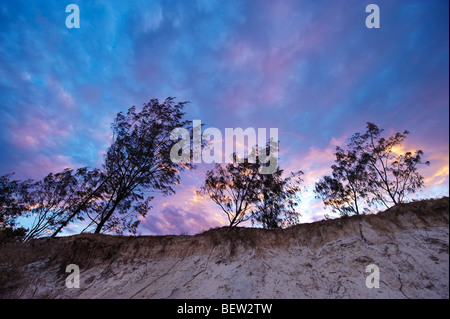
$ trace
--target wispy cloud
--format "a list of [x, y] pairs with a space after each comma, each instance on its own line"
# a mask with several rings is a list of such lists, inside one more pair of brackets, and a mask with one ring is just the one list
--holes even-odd
[[[433, 194], [448, 193], [448, 156], [449, 134], [448, 2], [443, 0], [398, 2], [379, 0], [382, 22], [380, 29], [370, 30], [365, 27], [365, 3], [358, 0], [326, 1], [286, 0], [241, 1], [154, 1], [119, 2], [80, 1], [81, 29], [65, 28], [65, 4], [55, 1], [13, 1], [0, 3], [0, 173], [17, 172], [18, 177], [38, 177], [63, 167], [98, 166], [103, 153], [111, 140], [110, 124], [116, 113], [133, 105], [140, 106], [151, 98], [177, 97], [181, 101], [189, 101], [186, 118], [201, 120], [209, 128], [279, 127], [281, 163], [286, 170], [303, 169], [308, 185], [328, 171], [335, 145], [355, 132], [363, 130], [368, 120], [388, 130], [399, 131], [407, 129], [412, 132], [408, 142], [411, 147], [423, 149], [432, 166], [422, 171]], [[196, 204], [210, 218], [184, 206], [168, 204], [166, 212], [173, 222], [165, 224], [163, 214], [155, 208], [143, 224], [145, 230], [153, 215], [158, 220], [151, 232], [194, 232], [210, 223], [216, 225], [217, 220], [211, 206]], [[192, 188], [199, 187], [205, 170], [198, 170], [183, 181], [185, 188], [170, 199], [177, 203], [193, 201]], [[322, 209], [311, 197], [305, 218], [321, 215]], [[199, 218], [198, 227], [193, 221], [181, 223], [182, 217], [189, 219], [188, 212]]]

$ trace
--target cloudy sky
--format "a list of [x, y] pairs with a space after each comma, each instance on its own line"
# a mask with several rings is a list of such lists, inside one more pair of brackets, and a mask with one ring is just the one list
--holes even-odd
[[[110, 124], [118, 111], [125, 111], [132, 105], [140, 106], [152, 98], [176, 97], [178, 101], [189, 101], [186, 118], [201, 120], [205, 127], [226, 128], [279, 128], [280, 166], [287, 171], [303, 170], [308, 191], [302, 197], [302, 223], [322, 218], [326, 212], [311, 190], [315, 180], [330, 172], [335, 146], [344, 144], [349, 135], [364, 130], [367, 121], [375, 123], [389, 133], [406, 130], [410, 131], [404, 150], [422, 149], [433, 165], [422, 170], [427, 185], [418, 197], [440, 197], [449, 193], [449, 8], [448, 0], [227, 0], [68, 1], [60, 0], [24, 1], [0, 1], [0, 174], [15, 172], [17, 178], [41, 178], [49, 172], [57, 172], [67, 167], [100, 167], [103, 153], [111, 141]], [[140, 234], [192, 234], [214, 227], [226, 225], [226, 217], [207, 199], [194, 195], [211, 165], [202, 163], [197, 170], [184, 173], [176, 195], [155, 199], [153, 209], [139, 227]], [[367, 29], [365, 7], [375, 2], [380, 8], [381, 28]], [[65, 8], [72, 2], [80, 7], [80, 29], [67, 29]]]

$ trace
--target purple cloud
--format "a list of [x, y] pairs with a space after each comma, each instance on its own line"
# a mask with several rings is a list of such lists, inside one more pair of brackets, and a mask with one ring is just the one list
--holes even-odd
[[[116, 113], [133, 105], [140, 106], [151, 98], [174, 96], [180, 101], [189, 101], [186, 118], [200, 120], [208, 127], [226, 128], [275, 127], [279, 129], [281, 164], [287, 169], [304, 169], [309, 184], [329, 169], [334, 144], [363, 129], [368, 120], [390, 131], [411, 130], [408, 147], [423, 149], [432, 166], [423, 171], [431, 194], [436, 197], [448, 194], [448, 156], [449, 134], [448, 2], [443, 0], [429, 1], [376, 1], [381, 11], [381, 29], [366, 29], [365, 6], [371, 2], [358, 0], [324, 1], [295, 0], [231, 1], [173, 1], [102, 2], [98, 1], [79, 2], [81, 13], [81, 29], [66, 29], [64, 3], [44, 1], [24, 1], [2, 2], [0, 8], [0, 175], [15, 171], [18, 178], [37, 178], [65, 167], [99, 166], [104, 152], [111, 140], [110, 124]], [[158, 233], [171, 232], [196, 232], [225, 222], [216, 207], [203, 200], [195, 210], [186, 208], [210, 166], [201, 164], [198, 170], [183, 174], [183, 186], [165, 207], [165, 198], [155, 200], [155, 207], [142, 224], [142, 232]], [[307, 199], [305, 220], [312, 220], [325, 213], [317, 203]]]

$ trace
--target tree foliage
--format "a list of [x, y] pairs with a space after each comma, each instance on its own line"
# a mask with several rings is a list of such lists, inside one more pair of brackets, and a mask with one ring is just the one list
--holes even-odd
[[301, 179], [302, 171], [293, 173], [287, 178], [282, 178], [283, 172], [277, 165], [277, 170], [272, 174], [261, 174], [261, 168], [263, 164], [253, 152], [249, 157], [256, 159], [250, 162], [249, 158], [237, 159], [235, 153], [233, 162], [223, 166], [217, 163], [214, 169], [207, 172], [204, 184], [197, 193], [203, 196], [209, 196], [213, 202], [217, 204], [227, 216], [230, 228], [236, 226], [243, 222], [251, 219], [253, 223], [261, 224], [265, 228], [285, 227], [297, 223], [299, 214], [296, 209], [298, 205]]
[[78, 199], [76, 189], [78, 182], [71, 169], [65, 169], [64, 171], [56, 174], [51, 173], [39, 181], [30, 183], [25, 199], [29, 206], [25, 216], [30, 218], [33, 221], [31, 227], [27, 233], [25, 240], [29, 240], [40, 236], [45, 233], [49, 233], [57, 227], [66, 214], [75, 204]]
[[225, 167], [219, 164], [215, 164], [215, 168], [207, 172], [204, 184], [197, 193], [200, 195], [206, 195], [210, 197], [212, 201], [218, 205], [227, 216], [230, 227], [236, 226], [250, 218], [254, 203], [257, 197], [257, 184], [259, 167], [258, 163], [251, 163], [246, 159], [240, 163], [235, 162], [227, 164]]
[[252, 216], [252, 222], [261, 224], [265, 228], [271, 229], [275, 228], [292, 226], [298, 223], [300, 214], [297, 209], [300, 202], [299, 194], [302, 190], [301, 186], [303, 171], [291, 172], [288, 177], [283, 178], [283, 170], [278, 168], [276, 172], [272, 174], [265, 174], [260, 176], [260, 186], [255, 207]]
[[170, 153], [172, 146], [176, 143], [170, 140], [171, 131], [177, 128], [189, 128], [189, 122], [182, 119], [184, 115], [183, 108], [186, 102], [175, 103], [173, 98], [169, 98], [161, 103], [156, 99], [151, 100], [138, 112], [134, 106], [130, 108], [126, 114], [119, 113], [112, 126], [114, 139], [107, 151], [102, 169], [105, 181], [100, 189], [99, 200], [89, 207], [87, 216], [95, 226], [95, 233], [110, 230], [121, 233], [125, 230], [135, 233], [139, 220], [138, 216], [145, 216], [150, 207], [150, 202], [153, 197], [148, 192], [157, 192], [167, 195], [174, 193], [173, 185], [179, 184], [179, 172], [187, 168], [193, 168], [192, 163], [176, 163], [171, 160]]
[[402, 133], [398, 132], [387, 138], [382, 136], [383, 129], [374, 124], [369, 122], [364, 133], [356, 133], [351, 137], [346, 150], [337, 147], [335, 155], [336, 159], [332, 169], [332, 174], [321, 178], [315, 185], [315, 191], [318, 197], [322, 199], [325, 205], [333, 211], [344, 215], [361, 214], [372, 205], [382, 205], [387, 208], [405, 201], [408, 195], [424, 186], [423, 176], [418, 172], [419, 164], [430, 165], [430, 161], [422, 162], [423, 150], [401, 152], [402, 146], [409, 132], [405, 131]]
[[187, 121], [183, 119], [185, 102], [175, 103], [173, 98], [168, 98], [161, 103], [156, 99], [151, 99], [139, 112], [135, 106], [131, 107], [126, 114], [118, 113], [112, 126], [113, 140], [104, 157], [104, 162], [101, 167], [92, 169], [82, 168], [76, 170], [68, 169], [58, 173], [50, 173], [40, 181], [10, 181], [10, 174], [0, 178], [0, 225], [11, 225], [18, 215], [22, 215], [30, 218], [33, 222], [25, 237], [25, 241], [47, 234], [55, 236], [71, 223], [77, 220], [87, 220], [86, 230], [90, 229], [96, 233], [109, 231], [121, 234], [125, 231], [135, 233], [141, 217], [145, 217], [151, 207], [152, 193], [157, 192], [167, 196], [174, 193], [173, 185], [179, 184], [181, 171], [195, 167], [190, 163], [175, 163], [170, 156], [170, 151], [175, 142], [171, 140], [171, 132], [176, 128], [190, 128]]
[[363, 201], [368, 197], [368, 175], [366, 168], [365, 161], [360, 158], [355, 150], [347, 150], [337, 147], [335, 155], [336, 159], [335, 164], [331, 166], [332, 170], [332, 174], [321, 178], [315, 185], [315, 191], [327, 207], [330, 207], [333, 212], [337, 212], [342, 216], [346, 216], [355, 214], [358, 215], [363, 213]]
[[403, 133], [398, 132], [387, 138], [381, 136], [383, 129], [379, 129], [374, 123], [367, 123], [367, 131], [363, 134], [355, 134], [352, 139], [352, 146], [367, 165], [369, 180], [369, 185], [375, 201], [382, 204], [386, 207], [404, 202], [406, 196], [425, 186], [423, 176], [418, 172], [419, 164], [430, 165], [429, 161], [422, 162], [423, 150], [408, 151], [401, 154], [401, 147], [409, 132], [405, 130]]
[[11, 180], [13, 174], [9, 174], [0, 176], [0, 230], [6, 228], [10, 228], [14, 227], [16, 218], [21, 215], [26, 211], [28, 206], [26, 202], [23, 198], [27, 191], [29, 181]]

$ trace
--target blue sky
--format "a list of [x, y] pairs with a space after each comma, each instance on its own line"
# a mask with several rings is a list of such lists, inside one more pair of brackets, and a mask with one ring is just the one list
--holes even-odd
[[[110, 124], [118, 111], [125, 111], [132, 105], [140, 106], [152, 98], [176, 97], [178, 101], [189, 101], [186, 118], [200, 120], [207, 126], [223, 130], [228, 127], [279, 128], [281, 167], [288, 171], [302, 169], [305, 173], [305, 185], [310, 188], [319, 177], [330, 172], [335, 146], [344, 144], [347, 137], [364, 129], [367, 121], [374, 122], [388, 133], [411, 130], [404, 149], [422, 149], [432, 165], [422, 171], [427, 186], [419, 196], [424, 197], [448, 195], [449, 147], [449, 41], [449, 2], [442, 0], [382, 1], [342, 0], [330, 1], [292, 0], [169, 1], [0, 1], [0, 174], [15, 172], [17, 178], [39, 178], [67, 167], [99, 167], [104, 153], [111, 140]], [[209, 201], [194, 195], [211, 165], [201, 164], [197, 170], [185, 173], [175, 196], [155, 199], [154, 208], [138, 229], [142, 234], [191, 233], [226, 224], [226, 217]], [[323, 206], [310, 191], [303, 196], [302, 221], [309, 222], [323, 217]], [[380, 7], [381, 29], [367, 29], [365, 6], [374, 2]], [[80, 29], [66, 29], [66, 5], [76, 3], [80, 9]]]

